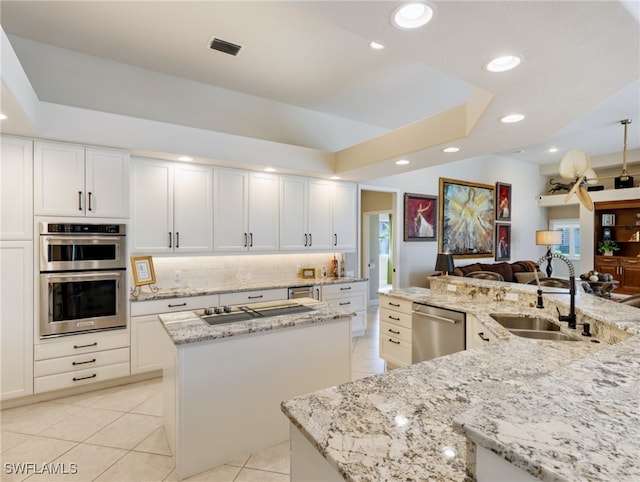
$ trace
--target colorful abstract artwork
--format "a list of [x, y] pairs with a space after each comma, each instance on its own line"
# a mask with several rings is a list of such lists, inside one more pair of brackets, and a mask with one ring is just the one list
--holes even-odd
[[437, 234], [437, 197], [426, 195], [405, 193], [404, 200], [404, 241], [435, 241]]

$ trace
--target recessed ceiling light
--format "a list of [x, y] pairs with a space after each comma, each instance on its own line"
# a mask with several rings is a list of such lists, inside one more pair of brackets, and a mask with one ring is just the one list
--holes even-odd
[[333, 175], [335, 176], [331, 176], [330, 179], [333, 180], [339, 180], [341, 179], [340, 176], [339, 176]]
[[374, 49], [375, 50], [381, 50], [385, 48], [385, 46], [377, 42], [373, 41], [372, 40], [369, 44], [370, 48]]
[[410, 161], [408, 160], [402, 159], [395, 161], [396, 166], [397, 165], [406, 165], [410, 163]]
[[518, 114], [510, 114], [512, 115], [507, 115], [501, 118], [500, 121], [504, 123], [514, 123], [522, 121], [525, 117], [524, 115]]
[[189, 156], [184, 155], [179, 157], [178, 158], [179, 161], [183, 161], [187, 162], [195, 160], [193, 158]]
[[552, 147], [553, 148], [549, 148], [548, 151], [550, 153], [554, 153], [558, 151], [558, 148]]
[[268, 167], [263, 170], [266, 172], [276, 172], [276, 169], [272, 167]]
[[425, 25], [434, 17], [435, 7], [424, 2], [413, 2], [402, 5], [394, 10], [391, 17], [392, 23], [395, 27], [402, 29], [414, 29]]
[[443, 152], [448, 153], [454, 153], [459, 152], [460, 149], [456, 147], [451, 146], [443, 149]]
[[504, 72], [512, 69], [518, 66], [522, 61], [521, 57], [513, 55], [506, 55], [494, 59], [487, 63], [485, 67], [487, 71], [494, 72]]
[[8, 117], [4, 114], [0, 113], [0, 120], [6, 120]]

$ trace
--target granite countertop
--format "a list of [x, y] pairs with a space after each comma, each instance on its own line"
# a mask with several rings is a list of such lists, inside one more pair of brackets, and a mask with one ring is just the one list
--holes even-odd
[[323, 323], [354, 316], [352, 312], [343, 309], [330, 306], [326, 303], [316, 301], [309, 298], [296, 299], [297, 303], [313, 307], [315, 311], [286, 315], [215, 325], [210, 325], [200, 318], [203, 314], [202, 310], [167, 313], [158, 315], [165, 329], [175, 345], [182, 345], [210, 340], [222, 339], [232, 337], [273, 330]]
[[[515, 337], [487, 315], [494, 312], [542, 313], [534, 307], [535, 288], [481, 280], [470, 281], [448, 277], [433, 289], [412, 288], [384, 293], [390, 296], [465, 311], [476, 318], [496, 335], [497, 342], [292, 399], [281, 404], [283, 411], [330, 464], [348, 481], [421, 480], [456, 481], [471, 480], [466, 472], [467, 450], [465, 435], [511, 460], [516, 459], [519, 466], [544, 480], [576, 480], [571, 474], [576, 466], [597, 467], [609, 461], [599, 480], [628, 480], [638, 469], [637, 462], [626, 457], [639, 451], [638, 397], [640, 360], [637, 355], [640, 342], [640, 310], [593, 297], [579, 300], [578, 320], [591, 322], [603, 343], [544, 341]], [[568, 298], [560, 292], [556, 295], [545, 294], [545, 315], [557, 317], [556, 308], [566, 310]], [[614, 444], [622, 444], [621, 420], [628, 420], [625, 450]], [[560, 450], [563, 468], [556, 468], [554, 456]], [[518, 293], [518, 302], [508, 302], [506, 293]], [[447, 285], [456, 285], [456, 294], [449, 293]], [[592, 464], [586, 459], [599, 450]], [[540, 427], [531, 420], [549, 421]], [[555, 432], [553, 421], [563, 423]], [[622, 454], [620, 465], [616, 459], [618, 453]]]
[[305, 286], [317, 286], [358, 282], [365, 282], [368, 278], [340, 277], [336, 278], [330, 277], [325, 278], [304, 279], [300, 278], [262, 281], [253, 281], [230, 283], [226, 281], [223, 285], [195, 286], [184, 286], [168, 288], [161, 288], [158, 292], [142, 291], [137, 295], [129, 297], [131, 302], [174, 298], [232, 293], [257, 290], [270, 289], [276, 289]]

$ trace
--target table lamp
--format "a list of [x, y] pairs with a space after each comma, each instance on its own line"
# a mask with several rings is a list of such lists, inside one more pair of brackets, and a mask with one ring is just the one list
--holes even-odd
[[558, 245], [562, 244], [562, 231], [556, 230], [537, 230], [536, 233], [536, 245], [547, 245], [547, 251], [546, 256], [548, 264], [547, 263], [546, 272], [548, 277], [551, 277], [552, 271], [552, 256], [551, 245]]
[[443, 272], [443, 275], [449, 275], [447, 274], [455, 269], [453, 258], [453, 254], [446, 252], [444, 253], [438, 253], [435, 268], [435, 270]]

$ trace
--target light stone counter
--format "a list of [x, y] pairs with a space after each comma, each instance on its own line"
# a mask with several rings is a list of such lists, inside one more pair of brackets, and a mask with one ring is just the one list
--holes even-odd
[[244, 282], [230, 283], [226, 282], [222, 285], [198, 286], [185, 286], [161, 289], [155, 293], [149, 291], [143, 290], [136, 296], [131, 295], [130, 302], [173, 298], [233, 293], [257, 290], [272, 289], [307, 286], [311, 285], [319, 286], [358, 282], [366, 282], [367, 278], [340, 277], [336, 278], [330, 277], [325, 278], [301, 279], [302, 278], [274, 280], [255, 282]]
[[306, 298], [296, 299], [297, 303], [304, 304], [314, 308], [314, 311], [288, 315], [279, 316], [215, 325], [210, 325], [200, 318], [202, 310], [198, 312], [188, 311], [162, 314], [158, 315], [174, 345], [178, 345], [225, 338], [275, 330], [329, 322], [340, 319], [351, 318], [354, 314], [348, 310], [331, 307], [325, 303]]
[[[556, 308], [565, 313], [568, 308], [568, 295], [544, 294], [545, 309], [535, 309], [536, 287], [453, 277], [442, 277], [431, 284], [432, 290], [413, 288], [388, 292], [389, 296], [465, 311], [474, 316], [497, 336], [498, 342], [292, 399], [283, 403], [283, 412], [330, 465], [347, 481], [419, 480], [454, 481], [471, 480], [465, 469], [474, 469], [474, 449], [468, 457], [464, 431], [469, 430], [475, 442], [509, 458], [517, 456], [518, 466], [544, 480], [588, 480], [588, 476], [571, 476], [578, 466], [606, 467], [604, 480], [628, 480], [638, 473], [638, 462], [627, 458], [628, 454], [640, 454], [640, 423], [638, 419], [640, 359], [638, 348], [640, 329], [640, 310], [586, 295], [577, 297], [578, 322], [591, 322], [593, 334], [604, 343], [546, 341], [525, 339], [513, 336], [489, 317], [488, 313], [527, 312], [557, 318]], [[538, 432], [537, 420], [562, 421], [561, 429], [553, 431], [551, 422], [540, 427], [540, 438], [536, 440]], [[627, 419], [628, 448], [620, 452], [623, 435], [619, 425]], [[561, 450], [563, 467], [556, 470], [553, 458], [554, 450]], [[587, 462], [593, 451], [600, 451], [592, 465]], [[573, 455], [562, 449], [563, 445], [572, 449]], [[580, 421], [584, 406], [586, 420]], [[616, 460], [618, 453], [622, 453], [620, 465]], [[454, 416], [457, 422], [457, 433], [453, 426]], [[539, 467], [553, 467], [547, 472]]]

